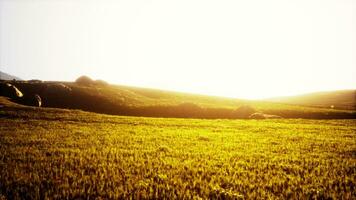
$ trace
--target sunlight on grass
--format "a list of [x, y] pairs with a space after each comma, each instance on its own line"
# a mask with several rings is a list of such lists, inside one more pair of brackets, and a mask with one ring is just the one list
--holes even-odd
[[[229, 199], [258, 198], [342, 198], [349, 199], [355, 195], [355, 148], [356, 128], [354, 120], [331, 120], [327, 121], [309, 120], [215, 120], [169, 119], [126, 117], [118, 117], [80, 112], [25, 112], [8, 113], [7, 117], [0, 120], [0, 183], [0, 194], [13, 198], [96, 198], [112, 199], [123, 198], [213, 198]], [[30, 120], [23, 121], [25, 115], [32, 115]]]

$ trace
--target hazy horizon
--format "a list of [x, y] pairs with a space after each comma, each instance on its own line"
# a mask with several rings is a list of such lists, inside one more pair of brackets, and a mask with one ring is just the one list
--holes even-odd
[[245, 2], [225, 1], [221, 2], [209, 1], [129, 1], [131, 2], [105, 0], [101, 1], [65, 0], [58, 1], [50, 0], [0, 0], [0, 71], [25, 79], [73, 81], [82, 75], [116, 84], [202, 94], [250, 99], [260, 99], [279, 96], [288, 96], [312, 92], [348, 89], [355, 89], [356, 83], [356, 26], [355, 3], [350, 0], [346, 1], [266, 1], [258, 0]]

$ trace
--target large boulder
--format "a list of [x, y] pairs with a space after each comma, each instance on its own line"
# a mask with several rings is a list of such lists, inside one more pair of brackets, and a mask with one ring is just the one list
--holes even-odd
[[248, 117], [251, 119], [266, 119], [265, 115], [262, 113], [257, 112], [252, 114]]
[[267, 114], [256, 112], [249, 116], [250, 119], [281, 119], [282, 117], [277, 115], [273, 115]]
[[8, 97], [13, 101], [20, 104], [31, 106], [41, 107], [42, 103], [42, 101], [41, 97], [37, 94], [31, 95], [25, 94], [25, 95], [15, 86], [9, 83], [0, 83], [0, 95], [3, 96]]
[[3, 96], [8, 97], [14, 100], [20, 98], [24, 97], [23, 96], [23, 93], [15, 86], [9, 83], [1, 83], [0, 86], [0, 95]]
[[42, 101], [41, 97], [37, 94], [35, 94], [33, 98], [34, 99], [33, 104], [34, 102], [34, 106], [41, 107], [42, 105]]
[[265, 117], [268, 119], [282, 119], [283, 117], [277, 115], [273, 115], [265, 114]]
[[20, 99], [18, 103], [20, 103], [24, 105], [37, 107], [41, 107], [42, 105], [42, 101], [41, 97], [37, 94], [33, 94], [35, 95], [26, 95], [21, 99]]

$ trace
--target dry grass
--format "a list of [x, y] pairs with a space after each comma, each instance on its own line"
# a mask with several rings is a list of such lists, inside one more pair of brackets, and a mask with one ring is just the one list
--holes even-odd
[[132, 117], [120, 117], [57, 109], [25, 109], [17, 108], [0, 111], [0, 197], [11, 199], [52, 199], [93, 198], [114, 199], [123, 198], [146, 199], [156, 198], [165, 199], [191, 199], [195, 198], [212, 199], [290, 199], [332, 198], [337, 199], [351, 199], [355, 197], [356, 164], [356, 120], [266, 120], [262, 121], [252, 120], [218, 120], [172, 119]]

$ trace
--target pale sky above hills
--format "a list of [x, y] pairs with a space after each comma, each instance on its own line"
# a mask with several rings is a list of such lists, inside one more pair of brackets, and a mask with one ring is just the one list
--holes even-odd
[[0, 0], [0, 70], [24, 79], [60, 80], [71, 81], [84, 74], [96, 79], [103, 79], [112, 83], [222, 96], [245, 98], [264, 98], [276, 96], [283, 96], [322, 90], [349, 89], [356, 88], [356, 0], [269, 0], [230, 1], [188, 0], [173, 1], [165, 0], [132, 0], [128, 1], [110, 0]]

